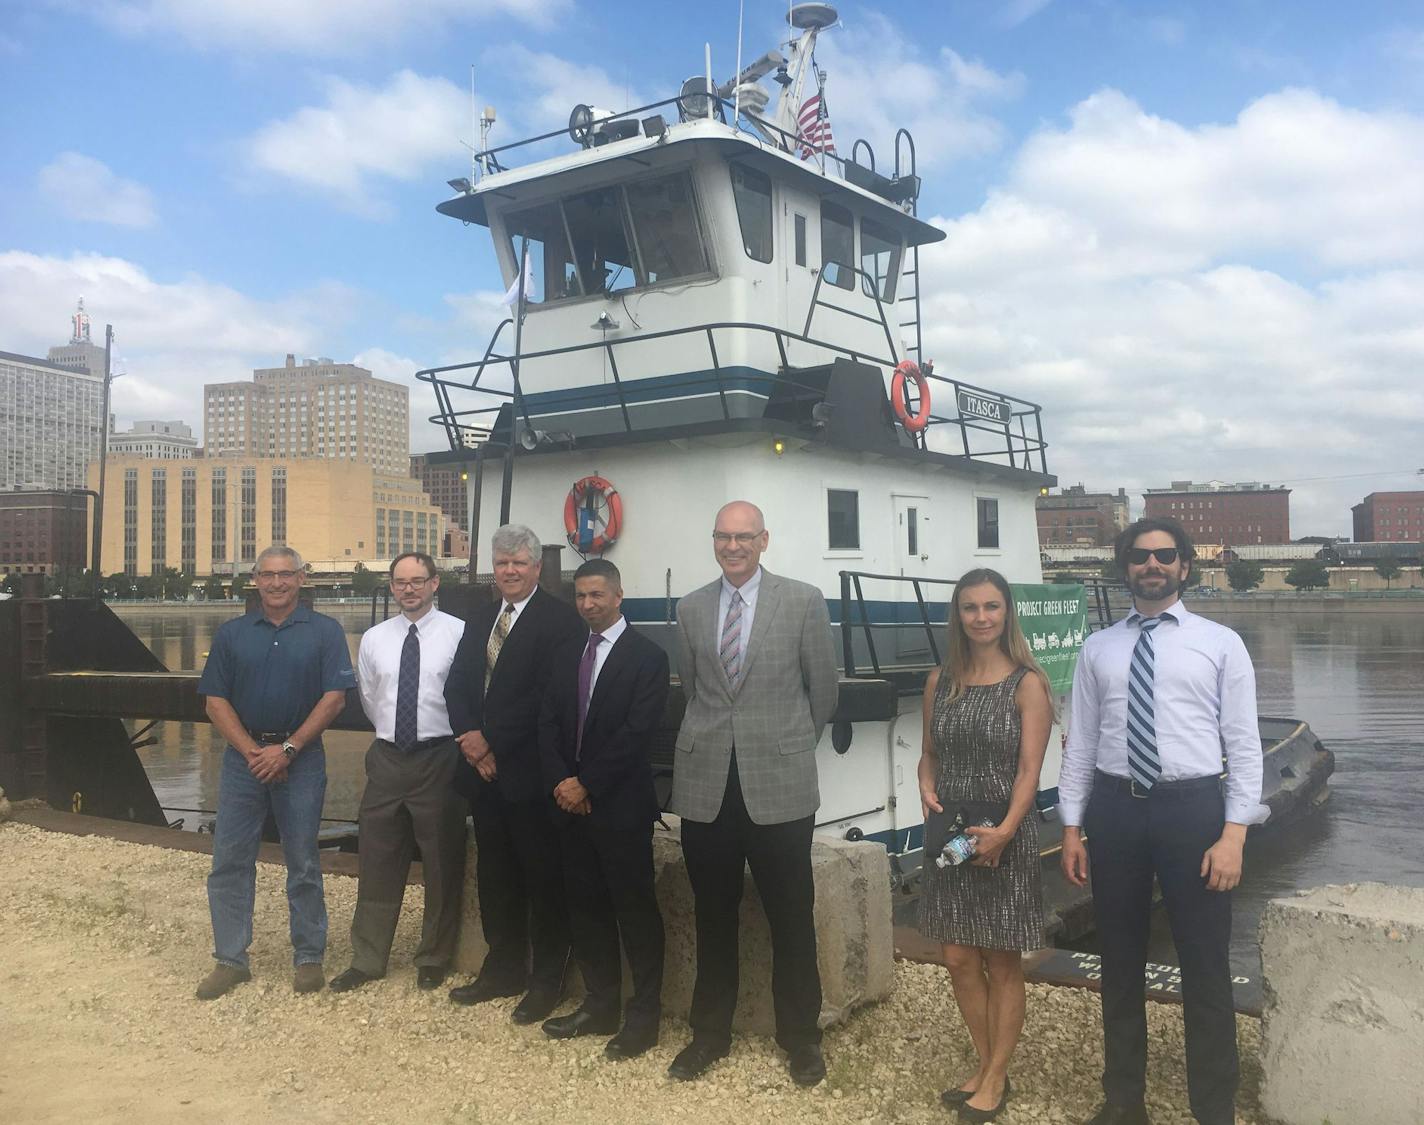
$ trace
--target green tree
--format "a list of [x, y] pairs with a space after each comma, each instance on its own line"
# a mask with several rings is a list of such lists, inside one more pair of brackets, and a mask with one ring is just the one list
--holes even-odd
[[1296, 561], [1286, 575], [1284, 581], [1298, 592], [1316, 588], [1327, 588], [1329, 584], [1329, 573], [1325, 563], [1316, 559]]
[[221, 578], [215, 574], [205, 580], [202, 587], [204, 599], [210, 601], [222, 600], [224, 590]]
[[245, 599], [245, 591], [248, 584], [248, 575], [244, 572], [239, 570], [235, 572], [230, 584], [230, 596], [235, 599], [241, 601]]
[[20, 576], [18, 572], [10, 572], [0, 584], [0, 589], [7, 593], [18, 596], [20, 590]]
[[352, 576], [352, 594], [356, 597], [369, 597], [376, 589], [379, 584], [379, 578], [376, 573], [368, 569], [362, 562], [358, 561], [355, 565]]
[[1228, 583], [1233, 591], [1244, 592], [1249, 591], [1261, 585], [1264, 580], [1264, 569], [1259, 563], [1248, 560], [1238, 560], [1229, 564], [1225, 570]]
[[1397, 559], [1392, 554], [1385, 554], [1375, 561], [1373, 570], [1386, 581], [1387, 589], [1391, 588], [1392, 580], [1402, 574], [1402, 568]]

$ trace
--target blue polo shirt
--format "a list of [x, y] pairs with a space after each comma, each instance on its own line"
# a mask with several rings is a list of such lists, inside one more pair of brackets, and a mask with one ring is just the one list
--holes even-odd
[[354, 688], [355, 678], [343, 629], [337, 620], [300, 605], [278, 626], [267, 620], [261, 609], [222, 624], [216, 631], [198, 687], [199, 694], [227, 699], [249, 732], [295, 732], [325, 692]]

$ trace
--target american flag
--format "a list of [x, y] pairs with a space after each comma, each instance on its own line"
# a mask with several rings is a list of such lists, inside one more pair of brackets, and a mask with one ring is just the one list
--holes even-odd
[[804, 160], [817, 153], [835, 155], [835, 150], [829, 118], [820, 94], [816, 93], [807, 99], [801, 107], [798, 118], [798, 137], [801, 145], [800, 158]]

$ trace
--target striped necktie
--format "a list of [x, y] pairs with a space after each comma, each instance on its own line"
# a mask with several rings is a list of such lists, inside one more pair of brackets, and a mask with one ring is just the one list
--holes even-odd
[[734, 590], [729, 605], [722, 629], [719, 651], [721, 661], [730, 684], [735, 687], [741, 672], [742, 657], [741, 646], [741, 624], [744, 603], [740, 591]]
[[1129, 671], [1126, 732], [1127, 760], [1130, 777], [1143, 790], [1151, 789], [1160, 775], [1162, 769], [1157, 747], [1154, 710], [1154, 644], [1152, 634], [1163, 618], [1140, 618], [1140, 634], [1132, 653]]
[[497, 661], [504, 643], [511, 629], [514, 610], [513, 604], [506, 604], [487, 643], [485, 686], [487, 690]]

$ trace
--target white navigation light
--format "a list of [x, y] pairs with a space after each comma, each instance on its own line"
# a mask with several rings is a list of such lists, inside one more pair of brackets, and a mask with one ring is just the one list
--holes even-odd
[[678, 98], [679, 118], [684, 121], [709, 118], [713, 115], [714, 109], [720, 117], [720, 106], [705, 76], [697, 75], [689, 78], [682, 84]]
[[822, 30], [836, 24], [839, 19], [838, 13], [833, 5], [825, 3], [801, 3], [793, 6], [788, 16], [788, 22], [794, 27], [801, 30]]

